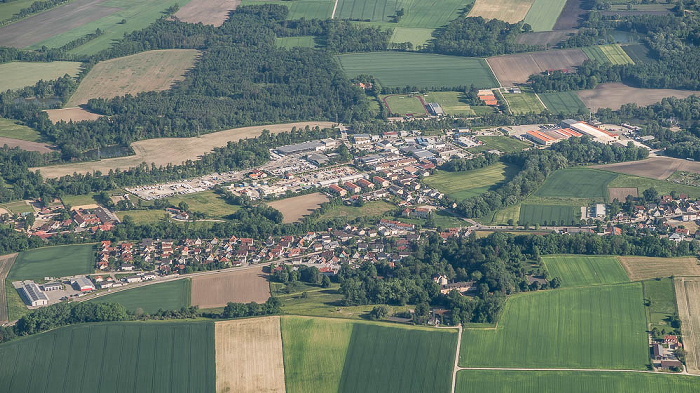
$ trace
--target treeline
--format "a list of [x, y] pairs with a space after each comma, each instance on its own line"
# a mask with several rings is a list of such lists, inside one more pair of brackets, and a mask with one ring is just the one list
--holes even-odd
[[259, 304], [255, 302], [245, 303], [228, 302], [221, 314], [221, 318], [234, 318], [249, 317], [269, 315], [279, 314], [281, 310], [281, 301], [272, 295], [264, 304]]
[[469, 218], [485, 216], [497, 210], [517, 204], [537, 189], [552, 172], [573, 165], [593, 163], [607, 163], [638, 160], [648, 157], [648, 150], [644, 148], [638, 148], [630, 143], [628, 146], [608, 145], [595, 142], [586, 136], [581, 138], [571, 138], [553, 145], [551, 150], [534, 150], [512, 153], [503, 157], [503, 161], [522, 167], [521, 171], [512, 179], [496, 190], [466, 199], [458, 203], [456, 210], [462, 215]]
[[453, 172], [465, 171], [477, 169], [489, 166], [499, 162], [500, 158], [498, 154], [484, 153], [482, 154], [470, 159], [455, 157], [441, 165], [439, 169], [446, 171]]
[[68, 2], [68, 0], [41, 0], [39, 1], [35, 1], [28, 7], [20, 9], [19, 11], [10, 18], [1, 22], [0, 21], [0, 26], [12, 23], [19, 20], [40, 12], [46, 10]]
[[531, 31], [530, 25], [521, 23], [512, 24], [495, 19], [486, 20], [481, 17], [459, 17], [448, 24], [445, 28], [436, 30], [433, 40], [428, 45], [427, 50], [440, 54], [464, 56], [485, 57], [509, 53], [514, 53], [544, 49], [539, 46], [530, 46], [516, 43], [516, 39], [522, 30]]

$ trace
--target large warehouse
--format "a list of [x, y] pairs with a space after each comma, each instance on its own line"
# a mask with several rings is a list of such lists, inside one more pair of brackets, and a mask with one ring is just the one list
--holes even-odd
[[616, 142], [620, 137], [617, 135], [589, 125], [583, 122], [581, 122], [571, 119], [567, 119], [562, 122], [562, 125], [580, 133], [585, 134], [591, 137], [596, 141], [601, 143], [610, 144]]
[[27, 304], [35, 307], [40, 306], [44, 306], [48, 304], [48, 298], [41, 290], [38, 285], [31, 281], [23, 282], [19, 292], [22, 296]]

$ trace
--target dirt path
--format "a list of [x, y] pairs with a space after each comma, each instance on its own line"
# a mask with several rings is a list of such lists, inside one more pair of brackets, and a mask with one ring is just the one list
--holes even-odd
[[461, 346], [462, 334], [462, 327], [461, 323], [458, 327], [458, 339], [456, 351], [455, 362], [453, 371], [452, 382], [452, 388], [451, 393], [455, 393], [456, 386], [457, 374], [460, 369], [459, 364], [459, 359]]
[[5, 285], [6, 279], [18, 253], [11, 254], [0, 256], [0, 325], [6, 324], [9, 320], [9, 314], [7, 300], [7, 294]]
[[335, 1], [331, 17], [331, 19], [334, 19], [334, 15], [335, 15], [338, 3], [338, 0], [335, 0]]

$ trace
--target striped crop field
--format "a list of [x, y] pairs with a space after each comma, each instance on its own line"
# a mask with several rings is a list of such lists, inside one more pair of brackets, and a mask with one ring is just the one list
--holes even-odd
[[629, 282], [629, 278], [616, 256], [561, 255], [555, 255], [553, 256], [543, 256], [542, 260], [551, 276], [560, 278], [562, 287], [582, 286], [619, 283]]
[[571, 91], [565, 91], [563, 92], [541, 93], [538, 94], [540, 98], [550, 112], [556, 114], [572, 114], [587, 113], [588, 109], [575, 92]]
[[517, 222], [521, 225], [570, 225], [575, 224], [578, 220], [574, 206], [570, 205], [554, 205], [532, 204], [523, 203], [520, 208], [519, 219]]

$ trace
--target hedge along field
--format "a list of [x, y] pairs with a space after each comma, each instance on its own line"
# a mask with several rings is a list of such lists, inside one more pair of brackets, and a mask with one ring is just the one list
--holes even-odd
[[89, 302], [98, 303], [121, 303], [127, 310], [134, 311], [140, 308], [147, 313], [156, 313], [159, 309], [168, 310], [177, 310], [190, 305], [191, 280], [187, 279], [182, 279], [169, 282], [148, 285], [141, 287], [133, 288], [102, 296], [89, 300]]
[[83, 324], [65, 327], [0, 345], [0, 392], [13, 392], [40, 393], [52, 391], [90, 392], [214, 392], [215, 383], [214, 324], [209, 322], [181, 322], [113, 323]]
[[438, 190], [454, 200], [460, 201], [469, 197], [482, 194], [496, 185], [513, 177], [519, 172], [517, 166], [507, 166], [499, 162], [493, 165], [483, 168], [467, 171], [456, 172], [438, 171], [434, 174], [423, 179], [423, 182], [429, 186]]
[[577, 114], [583, 111], [583, 113], [588, 113], [588, 110], [576, 93], [572, 91], [564, 91], [566, 92], [539, 93], [538, 95], [549, 111], [555, 114]]
[[552, 30], [565, 5], [567, 0], [536, 0], [533, 4], [525, 17], [524, 22], [530, 24], [534, 32], [541, 31], [548, 31]]
[[575, 224], [578, 219], [574, 206], [570, 205], [553, 205], [527, 204], [523, 203], [520, 208], [519, 218], [518, 222], [522, 225], [527, 224], [534, 225], [538, 224], [543, 225], [570, 225]]
[[465, 329], [463, 333], [460, 355], [460, 365], [466, 367], [587, 368], [628, 369], [644, 370], [648, 361], [648, 345], [646, 331], [646, 320], [640, 282], [592, 287], [561, 289], [514, 295], [508, 299], [497, 327], [493, 330]]
[[659, 373], [605, 372], [583, 371], [544, 371], [484, 370], [460, 370], [457, 375], [456, 393], [483, 392], [536, 393], [588, 393], [592, 392], [609, 393], [676, 393], [698, 391], [700, 387], [700, 377]]
[[608, 195], [607, 188], [608, 184], [619, 175], [613, 173], [582, 168], [570, 168], [557, 171], [550, 175], [545, 182], [535, 193], [536, 196], [544, 197], [567, 198], [591, 198], [604, 201]]
[[333, 319], [283, 316], [281, 320], [282, 335], [285, 370], [285, 381], [287, 392], [291, 393], [322, 392], [338, 392], [349, 343], [353, 328], [353, 322], [342, 319]]
[[612, 256], [559, 255], [542, 257], [543, 262], [552, 277], [560, 277], [562, 287], [582, 286], [621, 283], [629, 282], [628, 276], [616, 257]]
[[8, 280], [42, 279], [47, 276], [60, 277], [72, 275], [85, 274], [94, 272], [95, 254], [94, 245], [70, 245], [64, 246], [47, 247], [21, 252], [17, 258], [8, 276]]
[[498, 85], [494, 76], [484, 59], [421, 53], [387, 52], [373, 52], [371, 53], [347, 54], [338, 56], [341, 65], [348, 77], [352, 78], [361, 74], [368, 74], [373, 75], [384, 85], [390, 87], [403, 87], [408, 85], [423, 88], [465, 86], [473, 85], [478, 88], [492, 88]]
[[353, 328], [340, 383], [339, 393], [352, 392], [402, 393], [407, 392], [436, 392], [449, 393], [451, 389], [451, 378], [457, 341], [457, 330], [448, 329], [425, 329], [398, 327], [390, 327], [386, 325], [355, 323]]

